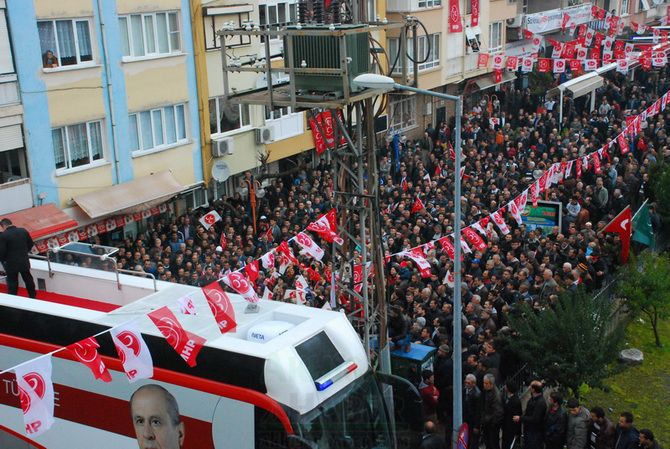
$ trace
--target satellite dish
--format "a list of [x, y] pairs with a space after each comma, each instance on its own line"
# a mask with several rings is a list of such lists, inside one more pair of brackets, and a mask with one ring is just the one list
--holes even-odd
[[213, 164], [211, 171], [211, 176], [218, 182], [225, 182], [230, 176], [230, 169], [228, 165], [225, 161], [218, 161]]

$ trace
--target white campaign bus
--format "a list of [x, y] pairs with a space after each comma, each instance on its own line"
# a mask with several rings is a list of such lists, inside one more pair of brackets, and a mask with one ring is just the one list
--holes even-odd
[[[38, 300], [0, 293], [0, 371], [135, 319], [152, 354], [155, 369], [153, 378], [129, 384], [108, 332], [97, 337], [101, 354], [112, 375], [112, 383], [95, 380], [87, 367], [74, 360], [65, 350], [52, 357], [55, 395], [55, 422], [50, 430], [33, 439], [25, 434], [18, 389], [13, 371], [0, 375], [0, 448], [5, 449], [121, 449], [138, 447], [130, 415], [129, 398], [139, 386], [150, 383], [163, 386], [176, 398], [185, 430], [184, 449], [248, 449], [311, 448], [384, 449], [414, 447], [421, 430], [421, 404], [415, 389], [402, 379], [372, 373], [362, 343], [344, 314], [274, 301], [261, 301], [259, 313], [245, 313], [246, 302], [238, 295], [230, 295], [237, 321], [237, 331], [221, 335], [200, 288], [80, 267], [32, 260], [32, 272], [38, 286]], [[166, 305], [178, 311], [177, 299], [188, 295], [193, 299], [197, 315], [176, 314], [185, 329], [208, 339], [192, 369], [184, 362], [157, 330], [145, 313]], [[0, 277], [0, 292], [6, 287]]]

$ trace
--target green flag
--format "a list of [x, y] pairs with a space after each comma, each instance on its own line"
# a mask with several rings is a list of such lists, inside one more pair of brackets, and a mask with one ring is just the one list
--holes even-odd
[[649, 205], [645, 202], [636, 213], [632, 221], [633, 231], [632, 240], [653, 248], [654, 246], [654, 237], [653, 230], [649, 213]]

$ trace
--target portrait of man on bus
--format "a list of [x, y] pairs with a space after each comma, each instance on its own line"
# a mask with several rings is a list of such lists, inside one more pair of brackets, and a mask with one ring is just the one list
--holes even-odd
[[183, 445], [185, 434], [184, 425], [180, 417], [177, 401], [171, 393], [161, 386], [154, 384], [148, 384], [137, 389], [132, 395], [130, 399], [131, 416], [138, 443], [140, 449], [180, 449]]

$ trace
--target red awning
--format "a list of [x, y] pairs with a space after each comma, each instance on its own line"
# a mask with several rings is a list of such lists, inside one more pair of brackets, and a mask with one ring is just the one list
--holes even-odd
[[46, 237], [78, 227], [78, 223], [65, 213], [53, 204], [46, 204], [4, 215], [0, 218], [9, 218], [15, 226], [25, 228], [34, 240]]

